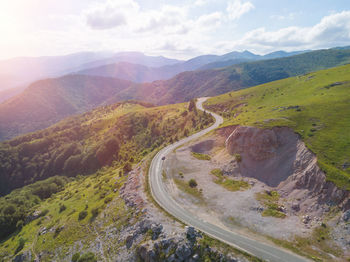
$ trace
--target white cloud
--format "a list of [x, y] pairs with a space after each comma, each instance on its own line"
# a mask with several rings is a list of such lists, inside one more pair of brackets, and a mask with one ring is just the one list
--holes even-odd
[[[350, 45], [350, 11], [331, 13], [312, 26], [293, 26], [281, 28], [281, 24], [293, 22], [300, 13], [289, 13], [279, 9], [271, 10], [276, 15], [270, 17], [266, 24], [273, 24], [246, 32], [247, 25], [240, 23], [239, 18], [246, 14], [254, 8], [253, 0], [240, 0], [216, 1], [208, 0], [186, 1], [187, 4], [181, 4], [177, 1], [160, 1], [158, 5], [153, 7], [138, 0], [88, 0], [74, 1], [70, 0], [48, 1], [36, 8], [41, 0], [12, 0], [1, 7], [0, 14], [0, 32], [3, 37], [0, 42], [0, 55], [6, 58], [21, 55], [47, 55], [62, 54], [89, 50], [100, 51], [106, 50], [117, 51], [139, 51], [155, 55], [163, 55], [181, 58], [187, 58], [206, 53], [221, 53], [237, 50], [248, 50], [259, 53], [264, 53], [283, 49], [287, 51], [323, 48]], [[261, 12], [256, 6], [256, 13]], [[29, 43], [23, 46], [23, 42]]]
[[233, 0], [228, 3], [226, 10], [228, 14], [229, 19], [234, 20], [236, 20], [240, 18], [241, 16], [255, 8], [253, 4], [250, 2], [244, 2], [241, 0]]
[[223, 19], [223, 14], [219, 12], [215, 12], [213, 13], [200, 16], [196, 22], [197, 23], [199, 27], [209, 28], [216, 27], [220, 25]]
[[272, 15], [271, 14], [270, 19], [275, 20], [282, 20], [280, 21], [287, 20], [294, 20], [299, 14], [300, 16], [300, 11], [299, 13], [293, 12], [291, 13], [289, 13], [285, 15]]
[[269, 31], [264, 28], [258, 28], [246, 33], [240, 40], [229, 42], [231, 41], [225, 41], [220, 43], [221, 47], [227, 50], [237, 49], [240, 50], [247, 49], [261, 53], [273, 51], [280, 49], [290, 51], [295, 50], [324, 48], [334, 46], [338, 46], [349, 45], [350, 41], [350, 11], [343, 11], [343, 12], [332, 14], [323, 18], [319, 23], [311, 27], [297, 27], [293, 26], [284, 28], [274, 31]]
[[138, 15], [134, 20], [133, 30], [137, 32], [150, 33], [161, 32], [165, 34], [186, 34], [189, 30], [189, 24], [185, 22], [187, 22], [187, 10], [179, 7], [166, 5], [162, 7], [158, 10], [154, 10], [141, 12]]
[[208, 2], [208, 0], [196, 0], [194, 4], [196, 6], [203, 6], [207, 4]]
[[104, 3], [101, 3], [96, 5], [85, 12], [86, 19], [87, 25], [94, 29], [109, 29], [125, 25], [128, 23], [127, 19], [134, 14], [138, 12], [139, 6], [135, 1], [131, 0], [119, 0], [117, 1], [109, 0]]

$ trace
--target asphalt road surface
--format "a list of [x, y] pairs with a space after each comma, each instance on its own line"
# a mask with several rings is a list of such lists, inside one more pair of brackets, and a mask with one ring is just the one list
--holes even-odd
[[[309, 260], [284, 249], [264, 243], [246, 236], [241, 235], [237, 232], [225, 229], [222, 228], [216, 225], [205, 221], [194, 214], [186, 210], [175, 202], [175, 200], [167, 193], [162, 180], [162, 168], [164, 160], [161, 159], [165, 157], [175, 149], [180, 146], [192, 140], [200, 137], [217, 128], [221, 124], [223, 123], [223, 118], [215, 113], [209, 112], [215, 119], [215, 123], [208, 128], [174, 143], [164, 148], [156, 154], [151, 163], [149, 171], [149, 180], [152, 196], [158, 204], [170, 214], [186, 224], [192, 226], [201, 231], [219, 240], [237, 248], [266, 261], [280, 262], [284, 261], [289, 262], [294, 262], [309, 261]], [[196, 105], [199, 110], [203, 110], [202, 103], [208, 98], [199, 98]]]

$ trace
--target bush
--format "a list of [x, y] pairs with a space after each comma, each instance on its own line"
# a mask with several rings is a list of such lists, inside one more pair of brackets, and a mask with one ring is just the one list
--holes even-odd
[[49, 210], [48, 209], [44, 209], [44, 210], [40, 212], [39, 216], [41, 217], [46, 216], [49, 212]]
[[78, 220], [83, 220], [87, 215], [88, 214], [86, 210], [84, 210], [80, 212], [78, 216]]
[[221, 177], [223, 176], [223, 173], [221, 169], [213, 169], [212, 171], [211, 169], [211, 174], [212, 174], [220, 178]]
[[97, 262], [97, 260], [94, 253], [90, 252], [84, 254], [76, 261], [79, 262]]
[[55, 239], [64, 228], [63, 226], [60, 226], [56, 227], [54, 235], [54, 237]]
[[64, 212], [62, 211], [66, 210], [66, 206], [64, 204], [60, 204], [59, 211], [59, 213]]
[[75, 253], [72, 257], [71, 261], [73, 262], [77, 262], [78, 261], [80, 257], [80, 253]]
[[95, 217], [99, 214], [99, 208], [93, 208], [91, 211], [92, 216]]
[[6, 215], [11, 215], [15, 213], [16, 211], [16, 209], [14, 205], [8, 205], [8, 206], [4, 208], [3, 213]]
[[191, 152], [191, 155], [199, 160], [209, 160], [207, 161], [211, 160], [211, 157], [209, 155], [195, 152]]
[[191, 188], [193, 188], [197, 186], [198, 185], [195, 179], [190, 179], [188, 183]]
[[20, 230], [21, 230], [24, 224], [23, 220], [19, 220], [16, 224], [16, 228]]
[[195, 103], [194, 99], [191, 99], [189, 103], [188, 109], [191, 113], [191, 111], [197, 112]]
[[237, 162], [241, 162], [242, 160], [242, 158], [240, 154], [234, 154], [234, 156]]
[[112, 201], [113, 198], [110, 196], [106, 198], [105, 197], [104, 203], [106, 204]]
[[21, 237], [18, 241], [18, 245], [16, 249], [15, 254], [16, 254], [21, 251], [24, 247], [26, 241], [22, 238]]
[[132, 166], [131, 166], [130, 162], [128, 162], [124, 165], [123, 170], [124, 174], [125, 174], [129, 172], [132, 170]]

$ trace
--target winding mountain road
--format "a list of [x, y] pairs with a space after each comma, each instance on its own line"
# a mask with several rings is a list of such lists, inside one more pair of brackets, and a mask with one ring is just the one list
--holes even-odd
[[[169, 213], [181, 221], [219, 240], [264, 260], [274, 262], [297, 262], [308, 261], [307, 259], [275, 246], [260, 242], [257, 240], [249, 238], [233, 231], [229, 231], [211, 223], [205, 221], [198, 217], [194, 214], [186, 210], [178, 204], [176, 202], [167, 192], [164, 184], [162, 180], [163, 161], [162, 158], [166, 156], [178, 147], [200, 137], [217, 128], [223, 122], [223, 118], [215, 113], [209, 112], [215, 119], [215, 123], [211, 126], [201, 131], [166, 147], [159, 151], [153, 159], [149, 171], [149, 182], [152, 196], [159, 205]], [[199, 110], [204, 110], [202, 104], [208, 98], [199, 98], [196, 105]]]

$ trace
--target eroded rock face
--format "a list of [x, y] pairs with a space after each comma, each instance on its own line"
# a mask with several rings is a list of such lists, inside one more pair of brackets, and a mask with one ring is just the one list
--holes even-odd
[[338, 205], [345, 210], [350, 208], [350, 195], [349, 191], [342, 190], [336, 187], [333, 183], [326, 181], [326, 176], [322, 170], [318, 167], [316, 157], [290, 128], [284, 127], [275, 127], [271, 129], [261, 129], [253, 127], [245, 127], [237, 126], [226, 140], [225, 145], [230, 154], [240, 154], [242, 161], [235, 161], [228, 166], [224, 168], [227, 172], [232, 171], [234, 175], [256, 178], [269, 186], [274, 187], [279, 191], [282, 196], [295, 199], [302, 199], [297, 203], [302, 211], [308, 211], [319, 209], [319, 205]]
[[250, 127], [238, 127], [232, 132], [226, 141], [226, 145], [228, 150], [230, 154], [238, 153], [239, 154], [245, 154], [254, 160], [259, 161], [271, 158], [275, 156], [279, 145], [278, 142], [278, 138], [276, 134], [273, 130], [266, 130]]
[[225, 143], [227, 149], [230, 154], [240, 154], [241, 161], [238, 164], [240, 175], [248, 177], [253, 177], [265, 183], [270, 186], [275, 187], [288, 178], [294, 172], [294, 161], [297, 153], [298, 137], [289, 128], [260, 129], [253, 127], [241, 127], [239, 126], [230, 134]]

